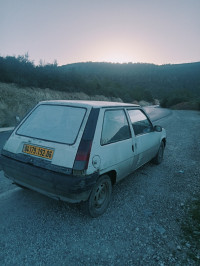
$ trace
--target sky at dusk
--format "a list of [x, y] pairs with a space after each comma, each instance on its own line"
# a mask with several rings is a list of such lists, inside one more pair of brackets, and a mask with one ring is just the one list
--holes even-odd
[[59, 65], [88, 61], [99, 62], [110, 62], [117, 63], [138, 62], [160, 64], [172, 64], [194, 62], [200, 61], [200, 0], [0, 0], [0, 56], [15, 55], [23, 55], [28, 52], [30, 59], [37, 65], [41, 59], [45, 63], [53, 63], [56, 59]]

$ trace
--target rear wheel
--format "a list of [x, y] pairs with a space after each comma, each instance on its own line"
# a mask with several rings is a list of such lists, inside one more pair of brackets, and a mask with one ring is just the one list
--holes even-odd
[[111, 199], [112, 187], [111, 181], [109, 176], [105, 175], [99, 178], [99, 179], [93, 188], [89, 198], [84, 204], [85, 209], [89, 215], [93, 217], [97, 217], [103, 214], [106, 210], [107, 209]]
[[161, 163], [163, 159], [164, 151], [165, 145], [164, 147], [164, 142], [162, 141], [159, 148], [158, 152], [154, 159], [152, 160], [154, 164], [158, 164], [157, 165]]

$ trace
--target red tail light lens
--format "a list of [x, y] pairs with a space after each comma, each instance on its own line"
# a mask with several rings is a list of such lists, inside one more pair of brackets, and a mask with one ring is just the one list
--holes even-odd
[[73, 168], [75, 170], [83, 170], [87, 169], [89, 160], [90, 154], [92, 143], [92, 141], [82, 140], [84, 139], [82, 139], [79, 146], [78, 152], [77, 152]]
[[97, 122], [99, 113], [99, 108], [92, 108], [86, 124], [84, 132], [81, 140], [79, 146], [74, 163], [73, 170], [76, 171], [82, 171], [87, 169], [89, 161], [91, 149]]

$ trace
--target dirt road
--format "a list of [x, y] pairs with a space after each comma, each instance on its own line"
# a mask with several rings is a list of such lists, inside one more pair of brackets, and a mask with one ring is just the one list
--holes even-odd
[[31, 191], [21, 189], [16, 187], [3, 177], [2, 170], [0, 175], [0, 265], [20, 265], [24, 264], [31, 265], [197, 265], [186, 255], [190, 245], [185, 245], [182, 240], [181, 223], [185, 217], [184, 206], [200, 189], [200, 113], [192, 111], [173, 111], [172, 115], [155, 122], [167, 128], [167, 144], [163, 164], [156, 166], [149, 163], [114, 187], [112, 201], [108, 211], [101, 217], [92, 219], [82, 214], [78, 205], [71, 205], [53, 200]]

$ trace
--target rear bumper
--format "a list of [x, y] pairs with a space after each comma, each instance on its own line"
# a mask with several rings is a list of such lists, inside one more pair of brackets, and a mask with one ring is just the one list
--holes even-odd
[[75, 176], [57, 172], [46, 169], [16, 160], [0, 154], [0, 164], [5, 176], [10, 179], [15, 183], [22, 186], [29, 188], [43, 194], [55, 199], [75, 203], [87, 200], [90, 194], [92, 188], [96, 182], [98, 176], [97, 172], [91, 175], [85, 176]]

